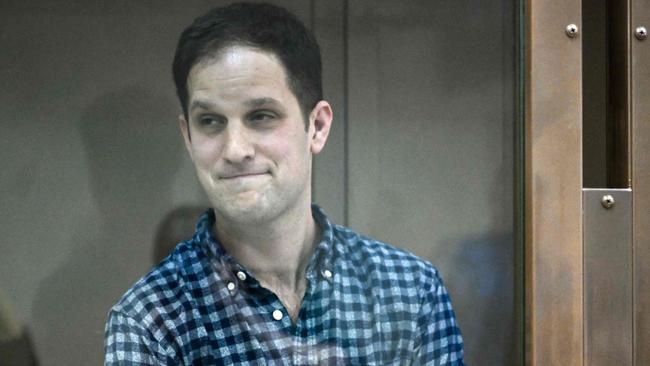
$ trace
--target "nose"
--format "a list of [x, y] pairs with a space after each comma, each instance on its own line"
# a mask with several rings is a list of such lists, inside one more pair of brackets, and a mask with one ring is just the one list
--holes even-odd
[[230, 123], [226, 131], [223, 152], [223, 158], [229, 162], [235, 164], [240, 163], [253, 158], [255, 154], [254, 145], [251, 140], [251, 137], [245, 127], [238, 123]]

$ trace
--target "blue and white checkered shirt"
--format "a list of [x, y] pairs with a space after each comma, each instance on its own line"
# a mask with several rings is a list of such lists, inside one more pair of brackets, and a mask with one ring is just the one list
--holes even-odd
[[110, 311], [106, 327], [105, 360], [106, 365], [126, 364], [149, 365], [390, 365], [463, 365], [463, 342], [447, 292], [436, 270], [428, 263], [404, 251], [362, 236], [344, 227], [332, 225], [318, 207], [314, 205], [313, 214], [322, 231], [322, 238], [306, 269], [307, 287], [297, 320], [294, 324], [277, 296], [259, 284], [254, 275], [241, 266], [221, 247], [212, 234], [215, 219], [212, 210], [202, 215], [193, 238], [178, 245], [171, 255], [134, 285]]

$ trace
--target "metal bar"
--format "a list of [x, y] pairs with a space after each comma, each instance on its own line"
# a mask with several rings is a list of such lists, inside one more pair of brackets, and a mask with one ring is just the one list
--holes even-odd
[[650, 104], [647, 99], [650, 94], [650, 39], [639, 40], [635, 36], [636, 27], [644, 27], [650, 30], [650, 0], [631, 0], [631, 26], [628, 30], [631, 34], [631, 47], [632, 121], [631, 125], [632, 155], [633, 222], [633, 249], [634, 253], [633, 272], [634, 304], [634, 338], [635, 366], [641, 366], [650, 365], [650, 185]]
[[[581, 2], [577, 0], [556, 1], [546, 0], [527, 0], [526, 5], [526, 109], [525, 211], [526, 223], [526, 365], [538, 366], [555, 365], [583, 365], [582, 194], [582, 135], [581, 40], [579, 30], [581, 26]], [[568, 24], [576, 24], [578, 32], [570, 37], [566, 32]]]
[[594, 366], [632, 366], [632, 201], [632, 193], [630, 189], [583, 189], [584, 261], [585, 365]]

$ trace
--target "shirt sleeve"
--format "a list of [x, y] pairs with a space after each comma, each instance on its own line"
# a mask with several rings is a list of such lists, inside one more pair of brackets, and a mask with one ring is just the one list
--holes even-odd
[[418, 322], [420, 332], [416, 346], [415, 358], [413, 364], [418, 365], [435, 365], [464, 366], [463, 353], [463, 340], [455, 316], [448, 293], [436, 272], [432, 285], [425, 295]]
[[105, 365], [169, 365], [174, 364], [167, 356], [163, 348], [140, 323], [128, 316], [119, 312], [111, 311], [109, 315], [105, 330]]

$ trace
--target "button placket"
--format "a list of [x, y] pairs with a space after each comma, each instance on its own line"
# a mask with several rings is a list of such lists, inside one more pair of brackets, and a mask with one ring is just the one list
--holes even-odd
[[294, 338], [293, 353], [293, 363], [297, 365], [303, 365], [306, 363], [307, 353], [306, 345], [303, 344], [299, 338]]
[[[234, 291], [245, 289], [243, 288], [249, 289], [254, 286], [254, 282], [252, 277], [247, 274], [245, 270], [238, 265], [233, 266], [227, 274], [229, 278], [228, 287], [229, 289], [233, 286], [229, 284], [232, 283], [235, 285]], [[235, 294], [234, 293], [231, 289], [231, 293]]]

